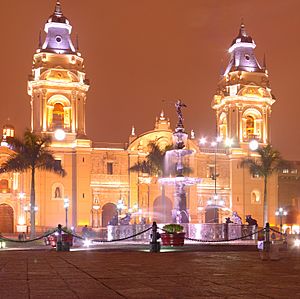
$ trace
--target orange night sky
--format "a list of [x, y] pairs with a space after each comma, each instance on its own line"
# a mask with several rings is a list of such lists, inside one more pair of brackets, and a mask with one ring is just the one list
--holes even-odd
[[[300, 61], [299, 57], [300, 49], [300, 0], [256, 0], [252, 1], [228, 0], [62, 0], [62, 11], [73, 27], [73, 42], [78, 32], [80, 51], [85, 59], [86, 72], [91, 84], [87, 102], [87, 134], [93, 141], [116, 142], [127, 142], [131, 130], [131, 126], [135, 124], [137, 134], [153, 129], [156, 116], [164, 109], [174, 128], [176, 116], [172, 101], [182, 98], [189, 108], [184, 110], [185, 126], [188, 132], [193, 128], [197, 137], [210, 136], [214, 133], [215, 117], [210, 105], [218, 82], [221, 70], [225, 68], [229, 59], [227, 51], [233, 39], [237, 36], [241, 20], [243, 17], [247, 33], [252, 36], [257, 46], [255, 55], [261, 63], [265, 52], [273, 95], [278, 99], [273, 106], [272, 123], [272, 143], [288, 159], [300, 159], [299, 115], [300, 109], [300, 98], [298, 92]], [[46, 20], [54, 12], [55, 0], [2, 0], [0, 2], [1, 54], [1, 96], [0, 125], [7, 123], [13, 124], [20, 136], [30, 124], [30, 99], [27, 93], [27, 77], [31, 72], [32, 57], [38, 45], [39, 30], [43, 31]]]

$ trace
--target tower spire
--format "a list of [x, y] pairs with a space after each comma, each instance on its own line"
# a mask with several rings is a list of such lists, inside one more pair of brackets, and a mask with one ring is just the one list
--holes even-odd
[[63, 16], [62, 15], [62, 12], [60, 0], [57, 0], [56, 2], [54, 14], [59, 17]]
[[241, 19], [241, 23], [240, 27], [239, 36], [242, 36], [246, 37], [247, 35], [245, 28], [244, 21], [242, 17]]

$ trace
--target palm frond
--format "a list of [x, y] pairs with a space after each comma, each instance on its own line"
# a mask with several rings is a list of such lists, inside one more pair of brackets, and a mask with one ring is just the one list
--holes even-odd
[[247, 158], [243, 160], [242, 159], [241, 165], [242, 167], [246, 166], [248, 167], [251, 174], [257, 174], [261, 176], [266, 177], [270, 176], [273, 172], [277, 172], [284, 167], [288, 165], [288, 162], [282, 159], [280, 152], [272, 148], [273, 147], [269, 144], [264, 147], [259, 148], [255, 151], [258, 153], [259, 157], [257, 158]]
[[15, 154], [12, 154], [11, 157], [0, 166], [0, 173], [9, 172], [23, 172], [29, 169], [31, 165], [30, 164], [28, 160], [24, 159], [24, 156]]
[[145, 161], [139, 162], [135, 164], [131, 167], [129, 169], [130, 171], [137, 172], [147, 173], [150, 174], [151, 172], [151, 166], [149, 162], [150, 161], [143, 160]]
[[51, 142], [51, 137], [47, 135], [39, 135], [32, 132], [28, 130], [26, 130], [23, 137], [23, 141], [17, 138], [9, 138], [8, 142], [14, 152], [5, 163], [3, 163], [0, 169], [0, 172], [13, 172], [11, 171], [21, 172], [25, 171], [30, 168], [33, 169], [38, 168], [56, 173], [62, 176], [66, 176], [66, 173], [62, 167], [55, 160], [51, 152], [48, 148]]
[[44, 151], [46, 152], [41, 153], [38, 160], [36, 164], [36, 167], [39, 169], [44, 170], [58, 174], [64, 177], [66, 174], [65, 170], [62, 168], [61, 164], [56, 161], [51, 153]]
[[135, 171], [140, 171], [144, 173], [147, 173], [152, 176], [156, 175], [160, 175], [163, 173], [164, 163], [164, 159], [166, 152], [167, 151], [172, 148], [172, 145], [168, 145], [164, 147], [160, 147], [156, 141], [150, 141], [148, 144], [148, 155], [147, 155], [145, 160], [141, 162], [139, 161], [128, 170]]

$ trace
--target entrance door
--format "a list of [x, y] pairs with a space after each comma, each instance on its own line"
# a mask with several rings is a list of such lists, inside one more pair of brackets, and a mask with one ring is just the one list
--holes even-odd
[[211, 208], [207, 208], [205, 212], [205, 223], [219, 223], [219, 209], [216, 207], [209, 207]]
[[0, 232], [3, 233], [13, 233], [14, 220], [14, 213], [12, 207], [6, 204], [1, 204], [0, 207]]
[[108, 224], [117, 213], [116, 205], [112, 203], [108, 203], [104, 205], [102, 209], [102, 226], [105, 227], [108, 225]]

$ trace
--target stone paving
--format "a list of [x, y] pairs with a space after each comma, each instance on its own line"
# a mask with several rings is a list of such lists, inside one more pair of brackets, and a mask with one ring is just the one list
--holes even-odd
[[0, 251], [0, 298], [81, 298], [85, 299], [94, 298], [150, 298], [154, 299], [177, 298], [300, 298], [300, 248], [292, 248], [285, 252], [280, 252], [281, 257], [280, 261], [261, 261], [258, 251], [229, 251], [225, 252], [215, 251], [167, 251], [159, 253], [151, 253], [144, 251], [126, 250], [93, 250], [68, 252], [44, 251]]

